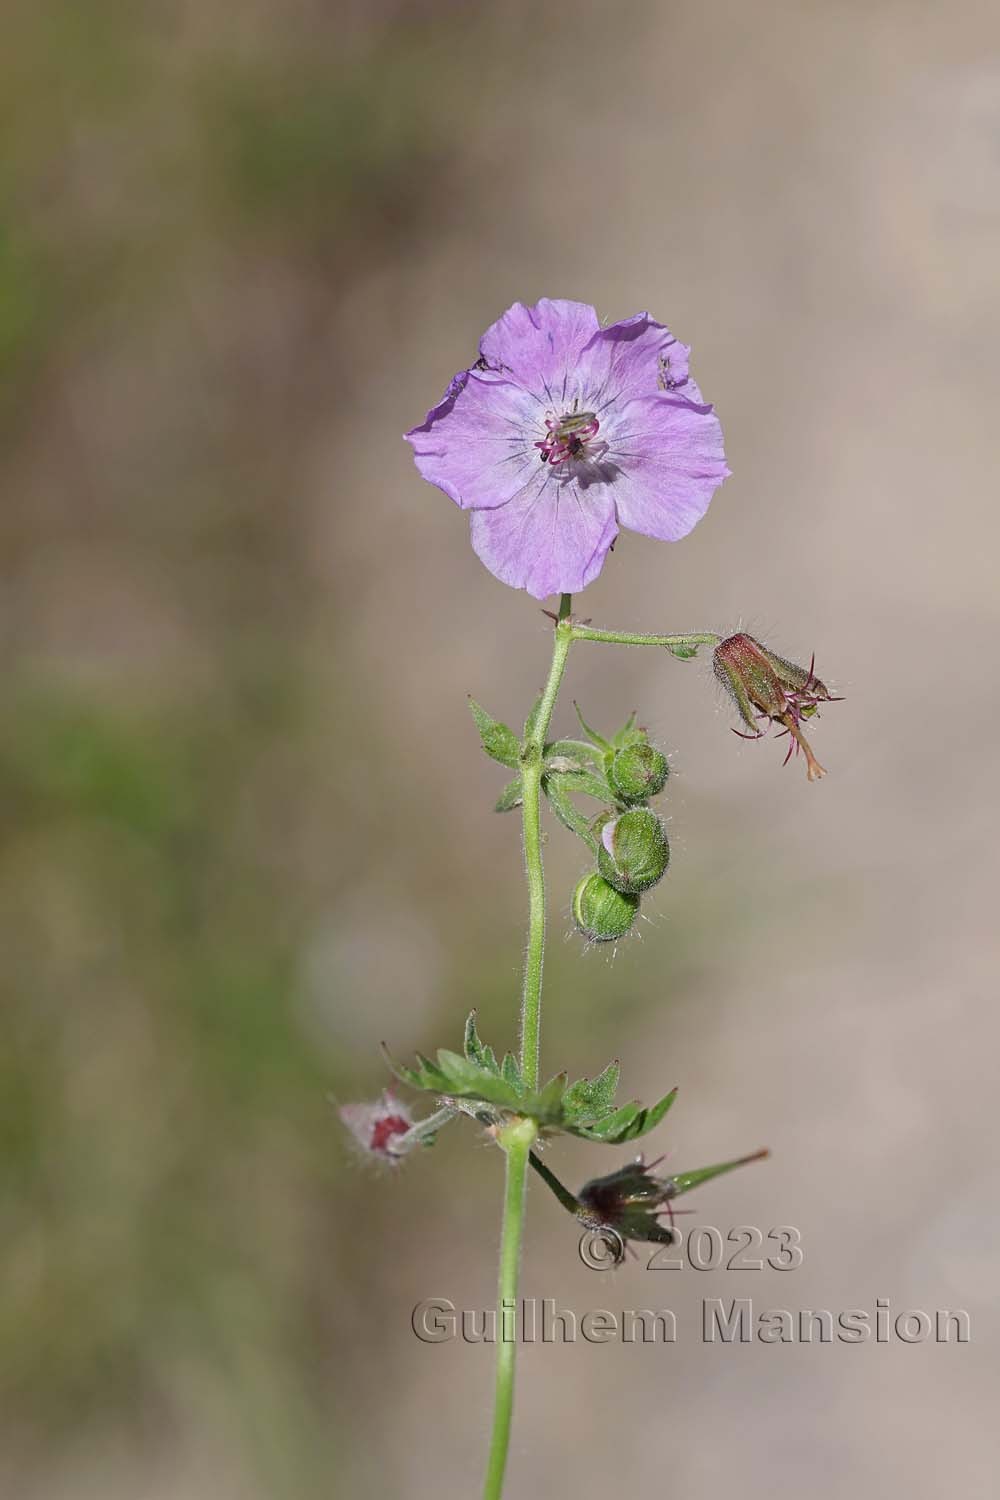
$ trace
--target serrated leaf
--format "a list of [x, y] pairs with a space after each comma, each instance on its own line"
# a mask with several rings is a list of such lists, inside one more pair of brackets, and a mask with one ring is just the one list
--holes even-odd
[[568, 1088], [563, 1098], [563, 1110], [565, 1118], [571, 1123], [584, 1125], [595, 1123], [612, 1111], [614, 1096], [618, 1086], [620, 1071], [619, 1063], [614, 1060], [594, 1079], [581, 1078]]
[[524, 1081], [519, 1062], [513, 1053], [507, 1051], [500, 1064], [499, 1071], [504, 1080], [520, 1095], [524, 1093]]
[[521, 806], [523, 801], [522, 788], [522, 779], [520, 774], [510, 781], [501, 793], [494, 807], [494, 811], [501, 813], [509, 811]]
[[574, 707], [580, 725], [590, 741], [604, 752], [610, 752], [613, 747], [606, 739], [591, 728], [584, 719], [578, 703], [574, 702]]
[[480, 1040], [477, 1030], [477, 1011], [472, 1009], [466, 1023], [464, 1041], [465, 1058], [495, 1075], [499, 1075], [500, 1071], [493, 1049]]
[[439, 1050], [436, 1063], [419, 1053], [416, 1056], [418, 1067], [412, 1068], [395, 1063], [383, 1046], [389, 1066], [395, 1075], [412, 1088], [445, 1097], [474, 1100], [515, 1112], [519, 1111], [519, 1097], [507, 1082], [485, 1067], [480, 1067], [465, 1057], [444, 1049]]
[[676, 658], [682, 660], [687, 660], [696, 657], [699, 649], [697, 644], [676, 643], [667, 646], [668, 651]]
[[572, 1129], [572, 1133], [608, 1144], [618, 1145], [638, 1138], [646, 1134], [658, 1125], [674, 1102], [677, 1092], [676, 1087], [655, 1104], [647, 1108], [634, 1101], [590, 1126], [582, 1126]]
[[531, 1101], [533, 1117], [543, 1120], [550, 1119], [555, 1123], [562, 1119], [562, 1100], [566, 1089], [567, 1075], [564, 1071], [551, 1078]]
[[512, 730], [506, 725], [492, 717], [478, 702], [470, 697], [468, 701], [470, 709], [480, 736], [483, 749], [492, 758], [511, 769], [518, 768], [520, 761], [520, 744]]

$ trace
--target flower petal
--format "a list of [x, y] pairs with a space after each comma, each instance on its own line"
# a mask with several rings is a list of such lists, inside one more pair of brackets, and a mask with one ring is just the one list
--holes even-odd
[[611, 487], [601, 482], [582, 487], [575, 479], [556, 479], [544, 468], [533, 485], [500, 509], [476, 510], [471, 517], [471, 540], [475, 552], [494, 575], [511, 586], [523, 588], [539, 600], [557, 592], [578, 593], [598, 575], [618, 531]]
[[543, 416], [536, 401], [517, 384], [491, 371], [471, 371], [455, 377], [442, 401], [430, 411], [424, 422], [404, 435], [413, 447], [416, 465], [423, 477], [443, 490], [461, 508], [500, 507], [522, 490], [540, 467], [540, 453], [532, 444], [545, 433]]
[[689, 533], [705, 513], [714, 493], [730, 472], [725, 462], [721, 426], [712, 408], [693, 404], [676, 396], [660, 395], [632, 400], [615, 418], [613, 429], [607, 432], [608, 458], [616, 468], [613, 489], [619, 523], [630, 529], [661, 540], [677, 540]]
[[540, 404], [553, 408], [571, 400], [578, 392], [578, 383], [574, 377], [581, 352], [600, 328], [596, 310], [590, 305], [572, 301], [542, 298], [532, 308], [516, 302], [485, 333], [480, 343], [480, 355], [491, 369], [510, 371], [523, 387], [535, 394]]
[[586, 405], [600, 416], [610, 403], [620, 404], [631, 399], [677, 389], [686, 397], [701, 400], [700, 393], [690, 380], [688, 361], [690, 350], [676, 339], [666, 327], [643, 312], [597, 332], [581, 353], [579, 369], [588, 391]]

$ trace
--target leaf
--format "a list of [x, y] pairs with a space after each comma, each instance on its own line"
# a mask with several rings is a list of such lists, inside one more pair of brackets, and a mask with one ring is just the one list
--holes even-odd
[[494, 811], [501, 813], [509, 811], [521, 806], [523, 801], [521, 776], [519, 775], [508, 783], [500, 795], [494, 807]]
[[513, 732], [508, 726], [495, 719], [470, 696], [468, 703], [481, 739], [483, 750], [492, 758], [511, 769], [518, 768], [520, 761], [520, 744]]
[[519, 1095], [507, 1082], [486, 1067], [481, 1067], [467, 1058], [444, 1049], [438, 1050], [436, 1063], [421, 1054], [416, 1054], [417, 1067], [411, 1068], [395, 1063], [383, 1047], [390, 1067], [397, 1077], [412, 1088], [448, 1098], [477, 1100], [514, 1113], [521, 1112]]
[[613, 747], [606, 739], [590, 728], [584, 719], [578, 703], [574, 702], [574, 708], [583, 731], [591, 742], [605, 752], [611, 751]]
[[680, 643], [668, 644], [666, 649], [676, 658], [682, 660], [688, 660], [696, 657], [699, 649], [697, 644], [684, 643]]
[[465, 1058], [495, 1075], [499, 1075], [500, 1069], [492, 1048], [481, 1042], [477, 1030], [477, 1012], [474, 1008], [470, 1013], [466, 1023], [464, 1041]]
[[659, 1124], [673, 1103], [677, 1092], [676, 1087], [655, 1104], [647, 1108], [634, 1101], [591, 1125], [574, 1125], [565, 1127], [572, 1133], [588, 1139], [608, 1144], [619, 1145], [645, 1135]]
[[520, 1095], [524, 1093], [524, 1081], [519, 1062], [512, 1052], [506, 1052], [499, 1067], [500, 1074], [509, 1085]]
[[621, 1068], [616, 1060], [611, 1063], [594, 1079], [582, 1078], [567, 1088], [563, 1098], [563, 1110], [566, 1120], [575, 1124], [592, 1124], [612, 1111], [614, 1096], [617, 1090]]

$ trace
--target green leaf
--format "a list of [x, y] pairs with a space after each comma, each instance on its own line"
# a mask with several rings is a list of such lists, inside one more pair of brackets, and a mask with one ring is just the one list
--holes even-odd
[[495, 719], [473, 699], [469, 697], [468, 701], [476, 726], [479, 731], [483, 749], [492, 758], [511, 769], [518, 768], [520, 761], [520, 744], [513, 732], [508, 726]]
[[439, 1050], [435, 1063], [418, 1052], [416, 1056], [417, 1066], [412, 1068], [395, 1063], [383, 1047], [389, 1065], [395, 1075], [412, 1088], [445, 1097], [474, 1100], [516, 1113], [520, 1111], [520, 1098], [507, 1082], [485, 1067], [481, 1067], [462, 1056], [444, 1049]]
[[493, 811], [501, 813], [514, 809], [522, 805], [523, 800], [522, 787], [522, 780], [520, 774], [507, 784], [497, 800]]
[[477, 1030], [477, 1013], [474, 1008], [470, 1013], [466, 1023], [464, 1041], [465, 1058], [494, 1075], [499, 1075], [500, 1069], [492, 1048], [481, 1042]]
[[646, 1134], [658, 1125], [673, 1104], [677, 1091], [676, 1087], [655, 1104], [647, 1108], [634, 1101], [590, 1125], [574, 1125], [565, 1127], [572, 1133], [602, 1143], [617, 1145], [636, 1139]]
[[682, 660], [688, 660], [696, 657], [699, 649], [698, 644], [681, 643], [669, 644], [666, 649], [676, 658]]
[[507, 1052], [504, 1056], [499, 1068], [500, 1076], [520, 1095], [524, 1094], [524, 1081], [519, 1062], [513, 1053]]
[[578, 704], [574, 700], [574, 706], [580, 725], [590, 741], [605, 752], [610, 752], [613, 747], [605, 738], [589, 727], [584, 719]]
[[565, 1120], [575, 1124], [592, 1124], [612, 1111], [614, 1096], [617, 1090], [620, 1073], [619, 1063], [615, 1059], [594, 1079], [582, 1078], [567, 1088], [563, 1098], [563, 1109]]

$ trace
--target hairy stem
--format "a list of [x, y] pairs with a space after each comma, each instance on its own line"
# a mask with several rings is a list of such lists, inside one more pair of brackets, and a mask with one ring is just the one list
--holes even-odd
[[533, 1121], [519, 1119], [506, 1133], [506, 1180], [498, 1284], [497, 1333], [497, 1354], [493, 1427], [483, 1493], [484, 1500], [501, 1500], [512, 1421], [516, 1343], [516, 1312], [519, 1282], [520, 1254], [523, 1230], [527, 1165], [535, 1128]]
[[722, 638], [718, 634], [710, 632], [668, 635], [652, 635], [630, 632], [605, 630], [577, 624], [570, 627], [573, 640], [586, 640], [613, 644], [641, 646], [655, 646], [667, 648], [706, 645], [716, 646]]
[[552, 662], [532, 731], [522, 749], [523, 840], [529, 899], [529, 926], [521, 1009], [521, 1065], [526, 1087], [532, 1091], [538, 1087], [542, 981], [545, 938], [545, 890], [541, 847], [540, 796], [544, 746], [567, 658], [575, 633], [570, 620], [571, 596], [563, 593], [555, 630]]
[[[523, 843], [529, 898], [529, 925], [521, 1008], [521, 1067], [527, 1089], [534, 1090], [538, 1086], [542, 983], [545, 939], [545, 889], [541, 846], [540, 801], [544, 746], [574, 633], [570, 618], [571, 596], [563, 593], [554, 634], [553, 655], [548, 678], [529, 734], [522, 747]], [[501, 1134], [500, 1143], [506, 1151], [506, 1179], [498, 1288], [498, 1334], [493, 1427], [483, 1495], [485, 1500], [501, 1500], [512, 1418], [516, 1346], [513, 1329], [505, 1328], [505, 1311], [517, 1307], [528, 1159], [536, 1128], [531, 1120], [517, 1120]], [[517, 1321], [511, 1311], [507, 1321]]]

